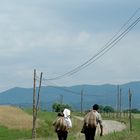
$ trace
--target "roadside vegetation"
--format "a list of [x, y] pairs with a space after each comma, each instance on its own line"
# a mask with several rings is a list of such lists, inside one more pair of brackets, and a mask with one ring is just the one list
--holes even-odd
[[[30, 109], [21, 109], [13, 107], [8, 107], [1, 106], [3, 107], [0, 107], [1, 112], [0, 113], [1, 118], [0, 121], [0, 140], [31, 140], [31, 132], [32, 128], [27, 125], [31, 124], [30, 121], [28, 122], [30, 123], [24, 123], [27, 121], [27, 117], [30, 120], [31, 117], [32, 119], [32, 110]], [[139, 140], [140, 136], [140, 114], [133, 114], [132, 125], [132, 131], [129, 130], [129, 120], [125, 118], [120, 119], [118, 118], [117, 120], [122, 122], [126, 124], [127, 125], [127, 129], [120, 132], [114, 132], [107, 135], [104, 135], [101, 139], [98, 135], [95, 140], [101, 140], [99, 139], [106, 140]], [[36, 130], [37, 138], [36, 140], [56, 140], [57, 138], [56, 134], [52, 125], [52, 123], [58, 114], [55, 112], [39, 111], [38, 114], [38, 125]], [[82, 121], [76, 118], [75, 116], [84, 116], [77, 112], [72, 112], [72, 114], [73, 128], [69, 131], [68, 140], [84, 140], [84, 135], [80, 133], [80, 131], [82, 127]], [[109, 115], [103, 114], [103, 119], [115, 119], [113, 113]], [[24, 127], [23, 129], [23, 125], [25, 125]], [[29, 127], [28, 129], [25, 127]], [[23, 121], [22, 122], [22, 123], [19, 122]], [[13, 126], [15, 125], [16, 127]]]
[[[133, 128], [131, 132], [129, 129], [129, 124], [127, 128], [127, 129], [120, 132], [116, 132], [106, 135], [102, 137], [102, 140], [139, 140], [140, 138], [140, 132], [139, 134], [140, 130], [140, 118], [138, 119], [133, 119]], [[99, 137], [98, 136], [97, 140], [101, 139]]]

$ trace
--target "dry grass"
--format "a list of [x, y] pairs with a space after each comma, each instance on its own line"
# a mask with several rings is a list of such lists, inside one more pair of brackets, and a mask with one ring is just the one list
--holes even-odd
[[19, 108], [10, 106], [0, 106], [0, 125], [7, 126], [5, 127], [16, 129], [24, 129], [28, 130], [32, 128], [32, 117], [33, 116], [29, 115]]

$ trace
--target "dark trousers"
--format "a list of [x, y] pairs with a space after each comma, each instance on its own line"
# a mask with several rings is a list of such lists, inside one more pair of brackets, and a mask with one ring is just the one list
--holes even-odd
[[94, 140], [96, 131], [96, 128], [86, 128], [85, 131], [85, 140]]
[[67, 138], [68, 132], [66, 131], [57, 131], [58, 140], [67, 140]]

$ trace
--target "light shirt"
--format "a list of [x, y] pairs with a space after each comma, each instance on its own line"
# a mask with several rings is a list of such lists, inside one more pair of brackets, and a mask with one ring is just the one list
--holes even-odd
[[102, 125], [102, 118], [100, 113], [99, 113], [95, 110], [94, 110], [96, 117], [97, 124], [100, 123], [98, 124]]

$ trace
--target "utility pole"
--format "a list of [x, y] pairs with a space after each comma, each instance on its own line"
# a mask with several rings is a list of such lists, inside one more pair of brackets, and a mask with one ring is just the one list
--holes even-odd
[[119, 84], [117, 87], [117, 119], [119, 115], [119, 91], [120, 93]]
[[36, 71], [34, 68], [34, 79], [33, 92], [33, 121], [32, 134], [32, 139], [35, 139], [36, 137], [36, 130], [35, 125], [36, 117], [35, 119], [36, 113]]
[[129, 117], [130, 127], [130, 131], [132, 131], [132, 120], [131, 107], [132, 95], [130, 88], [129, 89]]
[[81, 115], [83, 112], [83, 88], [81, 91]]
[[63, 102], [63, 95], [61, 93], [60, 98], [60, 103], [62, 106]]
[[40, 79], [38, 91], [37, 102], [36, 99], [36, 70], [34, 70], [34, 81], [33, 96], [33, 120], [32, 135], [32, 139], [36, 139], [36, 123], [37, 115], [39, 108], [40, 94], [42, 79], [42, 74], [43, 74], [41, 71], [40, 78]]
[[120, 118], [121, 120], [122, 112], [122, 89], [120, 89]]
[[42, 81], [42, 77], [43, 73], [41, 71], [39, 84], [38, 94], [36, 106], [36, 116], [37, 118], [37, 113], [39, 109], [40, 96], [40, 93]]

